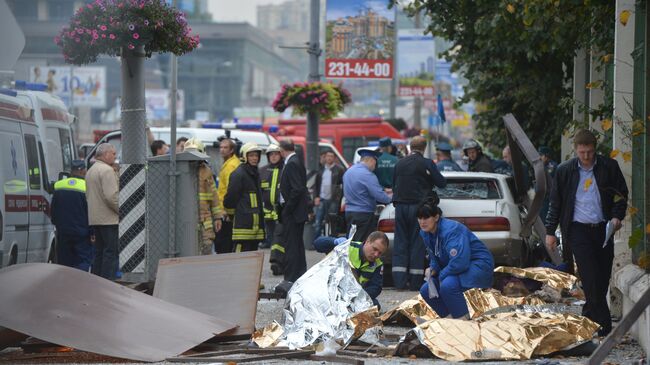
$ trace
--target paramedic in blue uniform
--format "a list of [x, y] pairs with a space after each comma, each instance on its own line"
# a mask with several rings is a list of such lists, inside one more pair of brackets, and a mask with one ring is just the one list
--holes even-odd
[[[380, 307], [379, 303], [377, 299], [382, 290], [383, 277], [381, 272], [383, 263], [380, 258], [388, 248], [388, 238], [383, 232], [373, 231], [363, 243], [352, 241], [348, 249], [348, 256], [350, 264], [356, 279], [372, 300], [374, 305]], [[348, 240], [344, 237], [337, 238], [326, 236], [321, 236], [314, 241], [314, 246], [318, 252], [328, 253], [334, 249], [334, 247]]]
[[493, 257], [483, 242], [478, 239], [466, 226], [453, 220], [442, 218], [442, 212], [438, 206], [439, 201], [438, 197], [430, 197], [419, 205], [417, 212], [417, 218], [421, 230], [419, 235], [423, 238], [430, 260], [430, 264], [425, 277], [431, 276], [431, 282], [436, 286], [435, 291], [429, 289], [429, 280], [422, 286], [419, 292], [431, 308], [441, 317], [468, 318], [468, 310], [463, 292], [472, 288], [488, 288], [492, 286], [494, 265]]
[[351, 225], [356, 225], [356, 232], [353, 238], [353, 241], [364, 242], [370, 233], [376, 229], [377, 225], [377, 220], [375, 216], [375, 212], [377, 204], [389, 204], [391, 200], [390, 196], [386, 194], [379, 182], [377, 176], [373, 173], [377, 164], [377, 160], [382, 153], [370, 150], [359, 150], [358, 153], [361, 157], [361, 160], [346, 171], [343, 177], [343, 185], [344, 195], [346, 202], [345, 215], [348, 232], [350, 232]]
[[94, 248], [91, 242], [92, 235], [88, 220], [88, 209], [86, 197], [86, 184], [84, 179], [86, 172], [84, 160], [73, 160], [72, 165], [71, 176], [55, 183], [51, 207], [51, 219], [56, 228], [57, 241], [56, 246], [57, 262], [62, 265], [73, 267], [88, 272], [94, 259]]

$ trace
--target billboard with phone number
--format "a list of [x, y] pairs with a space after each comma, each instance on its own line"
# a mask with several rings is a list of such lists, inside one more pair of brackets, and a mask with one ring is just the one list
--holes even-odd
[[395, 19], [394, 10], [387, 9], [387, 2], [370, 0], [328, 0], [327, 5], [325, 78], [356, 79], [391, 79], [394, 73], [393, 64], [395, 29]]

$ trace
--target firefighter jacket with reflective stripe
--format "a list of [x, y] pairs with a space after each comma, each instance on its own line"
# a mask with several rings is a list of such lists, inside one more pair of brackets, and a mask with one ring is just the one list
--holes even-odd
[[218, 194], [212, 171], [206, 162], [201, 162], [198, 169], [198, 188], [199, 210], [199, 221], [202, 239], [204, 241], [213, 240], [215, 237], [214, 224], [214, 220], [221, 218], [221, 212], [219, 205]]
[[[224, 211], [224, 199], [228, 189], [230, 176], [233, 172], [241, 163], [239, 159], [235, 154], [223, 163], [223, 164], [218, 176], [219, 185], [218, 186], [218, 195], [219, 207], [221, 211]], [[225, 208], [225, 212], [230, 215], [234, 214], [234, 210]]]
[[249, 240], [262, 240], [264, 237], [262, 197], [259, 178], [258, 168], [245, 163], [238, 166], [230, 176], [228, 187], [223, 203], [226, 209], [232, 209], [234, 212], [232, 241]]
[[269, 164], [260, 168], [259, 173], [261, 184], [261, 188], [263, 201], [264, 219], [276, 221], [278, 220], [277, 204], [279, 197], [279, 189], [280, 177], [283, 166], [283, 160], [276, 164]]
[[87, 237], [91, 235], [88, 219], [88, 207], [86, 197], [86, 183], [84, 179], [75, 177], [71, 177], [59, 181], [55, 183], [51, 206], [51, 219], [59, 234], [81, 237]]
[[376, 299], [382, 290], [383, 279], [381, 272], [382, 261], [378, 259], [373, 262], [367, 261], [363, 255], [363, 243], [357, 242], [351, 242], [348, 251], [349, 260], [354, 273], [359, 283], [372, 299]]

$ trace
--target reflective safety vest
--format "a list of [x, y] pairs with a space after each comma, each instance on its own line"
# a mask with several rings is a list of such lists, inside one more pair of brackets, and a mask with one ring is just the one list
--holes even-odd
[[370, 280], [375, 272], [375, 271], [380, 269], [383, 263], [380, 259], [375, 260], [375, 262], [370, 262], [363, 259], [363, 254], [362, 249], [363, 245], [362, 243], [353, 241], [350, 244], [348, 251], [349, 261], [354, 271], [358, 281], [362, 286]]
[[54, 191], [63, 190], [71, 190], [80, 192], [85, 193], [86, 191], [86, 183], [84, 179], [71, 177], [57, 181], [54, 185]]
[[276, 221], [278, 220], [278, 215], [276, 205], [279, 194], [279, 182], [282, 165], [278, 164], [275, 166], [268, 165], [260, 168], [260, 176], [262, 195], [263, 203], [264, 219]]
[[90, 233], [90, 229], [88, 221], [88, 209], [86, 197], [86, 180], [76, 177], [70, 177], [57, 181], [54, 185], [54, 192], [51, 203], [51, 219], [57, 229], [58, 234], [70, 235], [80, 237], [87, 237]]

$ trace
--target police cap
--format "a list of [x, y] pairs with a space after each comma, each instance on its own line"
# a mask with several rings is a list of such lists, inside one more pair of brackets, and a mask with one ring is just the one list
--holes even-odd
[[86, 161], [80, 160], [73, 160], [71, 163], [71, 167], [72, 171], [76, 171], [86, 169], [85, 162]]
[[392, 145], [392, 140], [388, 137], [384, 137], [379, 140], [379, 146], [382, 147], [388, 147]]
[[377, 159], [381, 156], [381, 152], [374, 150], [362, 149], [358, 151], [359, 156], [363, 158], [364, 157], [372, 157], [376, 159]]
[[453, 149], [451, 145], [449, 143], [445, 142], [441, 142], [437, 144], [436, 149], [440, 151], [445, 151], [449, 152]]

